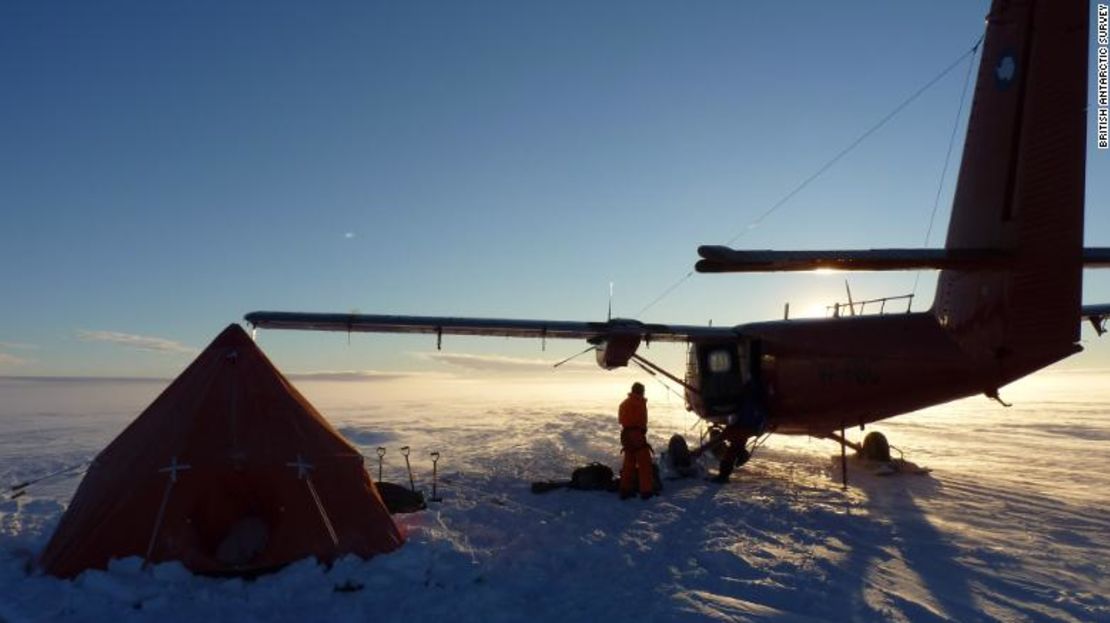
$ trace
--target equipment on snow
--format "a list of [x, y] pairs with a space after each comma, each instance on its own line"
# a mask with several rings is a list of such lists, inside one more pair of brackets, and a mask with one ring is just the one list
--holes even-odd
[[442, 498], [437, 495], [437, 464], [441, 454], [437, 451], [432, 451], [430, 455], [433, 461], [433, 483], [432, 496], [430, 497], [430, 501], [435, 502], [442, 502]]
[[579, 490], [597, 490], [616, 491], [618, 482], [614, 476], [614, 471], [608, 466], [597, 462], [593, 462], [585, 466], [577, 468], [572, 472], [570, 480], [562, 481], [551, 480], [542, 482], [532, 482], [531, 491], [536, 494], [543, 493], [557, 489], [564, 488]]
[[387, 482], [379, 482], [377, 487], [384, 503], [390, 514], [400, 514], [417, 512], [428, 508], [423, 493], [405, 488], [401, 485]]
[[400, 449], [402, 454], [405, 459], [406, 465], [410, 481], [410, 490], [415, 493], [415, 487], [413, 475], [409, 458], [410, 450], [410, 446], [405, 446]]
[[572, 473], [571, 482], [571, 488], [583, 490], [607, 490], [612, 488], [614, 480], [614, 473], [611, 468], [603, 464], [597, 462], [593, 462], [586, 466], [575, 469]]

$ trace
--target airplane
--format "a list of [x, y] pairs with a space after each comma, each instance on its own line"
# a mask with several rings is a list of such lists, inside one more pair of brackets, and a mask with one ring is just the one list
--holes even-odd
[[[708, 422], [713, 435], [698, 451], [717, 443], [730, 426], [741, 428], [738, 442], [745, 447], [765, 433], [806, 435], [838, 441], [843, 461], [847, 446], [870, 458], [889, 460], [889, 445], [882, 433], [871, 432], [860, 445], [847, 439], [846, 429], [980, 393], [1001, 403], [1000, 387], [1079, 352], [1080, 323], [1087, 319], [1102, 336], [1110, 316], [1110, 304], [1082, 306], [1081, 280], [1083, 268], [1110, 268], [1110, 248], [1083, 248], [1089, 8], [1087, 0], [994, 0], [989, 13], [945, 248], [794, 251], [738, 250], [720, 246], [701, 246], [696, 270], [701, 273], [799, 271], [829, 268], [845, 271], [940, 270], [934, 300], [929, 310], [863, 315], [855, 302], [833, 317], [756, 322], [727, 327], [645, 323], [635, 319], [611, 318], [603, 322], [254, 311], [244, 317], [254, 328], [436, 334], [438, 348], [444, 334], [587, 340], [604, 370], [623, 367], [633, 362], [683, 385], [688, 409]], [[638, 347], [655, 342], [688, 343], [688, 368], [682, 379], [642, 357]]]

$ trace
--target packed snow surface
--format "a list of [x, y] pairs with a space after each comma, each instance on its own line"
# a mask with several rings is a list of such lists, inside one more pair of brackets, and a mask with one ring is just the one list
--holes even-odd
[[[772, 437], [726, 486], [695, 479], [670, 481], [657, 499], [619, 501], [613, 494], [562, 490], [534, 496], [530, 481], [567, 478], [574, 467], [593, 461], [619, 465], [615, 410], [620, 394], [605, 403], [553, 402], [538, 399], [431, 401], [375, 398], [375, 384], [303, 383], [301, 389], [350, 441], [363, 449], [372, 476], [377, 474], [376, 447], [386, 447], [385, 480], [409, 483], [399, 448], [410, 444], [418, 487], [431, 494], [430, 451], [440, 451], [438, 502], [425, 512], [398, 517], [409, 541], [398, 552], [366, 561], [348, 557], [327, 568], [309, 559], [253, 581], [196, 577], [174, 562], [143, 569], [140, 559], [125, 559], [65, 582], [33, 570], [33, 559], [43, 548], [79, 481], [76, 476], [45, 481], [18, 498], [0, 500], [0, 621], [355, 621], [364, 620], [539, 621], [757, 621], [1110, 620], [1110, 451], [1110, 392], [1099, 389], [1106, 374], [1050, 373], [1003, 394], [1018, 404], [1008, 410], [981, 397], [916, 413], [876, 425], [912, 462], [933, 470], [927, 475], [878, 476], [852, 463], [849, 490], [841, 489], [837, 447], [829, 441]], [[145, 407], [165, 382], [0, 381], [0, 484], [7, 487], [89, 459]], [[651, 440], [660, 450], [674, 431], [697, 438], [697, 422], [676, 400], [660, 397], [651, 403]]]

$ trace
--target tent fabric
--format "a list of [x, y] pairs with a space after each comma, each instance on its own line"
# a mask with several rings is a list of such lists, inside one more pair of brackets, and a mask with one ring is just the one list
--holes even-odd
[[270, 362], [238, 324], [225, 329], [154, 402], [96, 457], [39, 561], [45, 572], [69, 578], [88, 568], [105, 568], [110, 559], [137, 555], [152, 563], [177, 560], [194, 572], [209, 574], [249, 574], [267, 571], [310, 555], [328, 563], [344, 553], [367, 557], [397, 549], [404, 540], [365, 469], [360, 452], [343, 438]]

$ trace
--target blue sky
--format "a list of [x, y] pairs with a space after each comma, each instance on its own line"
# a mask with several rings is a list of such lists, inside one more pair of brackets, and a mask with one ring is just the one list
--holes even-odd
[[[963, 83], [963, 65], [754, 230], [749, 223], [968, 48], [981, 32], [987, 1], [938, 3], [660, 2], [274, 3], [11, 2], [0, 5], [0, 218], [0, 375], [174, 375], [223, 327], [255, 309], [575, 319], [603, 319], [610, 280], [615, 283], [614, 312], [631, 317], [693, 267], [697, 245], [723, 243], [742, 231], [737, 247], [778, 248], [917, 246], [923, 241]], [[798, 315], [843, 298], [843, 275], [695, 276], [642, 315], [646, 321], [728, 324], [779, 317], [787, 300]], [[262, 343], [282, 368], [290, 370], [423, 370], [443, 365], [420, 355], [434, 345], [419, 337], [331, 335], [266, 333]], [[1110, 155], [1090, 148], [1087, 245], [1110, 246]], [[551, 344], [544, 354], [535, 343], [459, 339], [446, 344], [454, 352], [555, 359], [581, 349], [578, 343]], [[914, 275], [851, 275], [854, 295], [868, 297], [908, 293]], [[1088, 274], [1086, 302], [1110, 302], [1110, 273]], [[945, 185], [932, 245], [942, 244], [956, 162]], [[1076, 365], [1110, 365], [1110, 347], [1095, 343]], [[923, 276], [918, 308], [930, 302], [935, 277]]]

